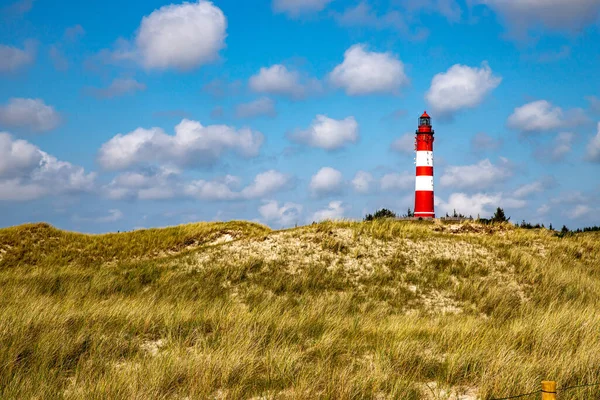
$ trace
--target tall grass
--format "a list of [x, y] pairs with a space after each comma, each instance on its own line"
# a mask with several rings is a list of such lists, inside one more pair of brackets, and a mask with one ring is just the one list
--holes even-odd
[[[478, 233], [452, 233], [434, 224], [386, 221], [367, 223], [323, 223], [284, 232], [271, 232], [263, 226], [239, 222], [224, 224], [204, 224], [110, 235], [88, 236], [60, 231], [45, 225], [31, 225], [0, 230], [0, 399], [149, 399], [210, 399], [269, 398], [286, 399], [396, 399], [447, 398], [452, 394], [475, 393], [482, 399], [537, 390], [541, 379], [556, 379], [561, 386], [600, 381], [600, 233], [587, 233], [560, 239], [545, 230], [524, 230], [500, 227]], [[446, 313], [425, 301], [439, 295], [452, 300], [460, 310]], [[291, 244], [297, 240], [301, 249], [319, 251], [315, 261], [298, 268], [299, 252]], [[600, 396], [599, 390], [583, 389], [565, 393], [560, 399], [588, 399]], [[372, 268], [357, 276], [343, 264], [353, 258], [359, 266], [368, 259]], [[361, 252], [363, 247], [373, 250], [375, 245], [390, 251], [375, 259]], [[226, 233], [238, 241], [212, 246]], [[291, 246], [280, 257], [271, 256], [280, 246]]]

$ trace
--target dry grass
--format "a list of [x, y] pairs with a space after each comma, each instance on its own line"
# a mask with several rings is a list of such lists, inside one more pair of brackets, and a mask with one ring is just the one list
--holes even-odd
[[[198, 224], [155, 230], [95, 236], [63, 232], [46, 225], [29, 225], [0, 230], [0, 399], [75, 399], [100, 398], [123, 399], [310, 399], [314, 398], [367, 399], [481, 399], [536, 390], [541, 380], [549, 377], [565, 385], [600, 381], [600, 233], [588, 233], [560, 239], [545, 230], [528, 231], [507, 226], [456, 225], [410, 222], [380, 221], [371, 223], [329, 222], [275, 233], [262, 226], [243, 222]], [[560, 399], [588, 399], [600, 396], [599, 390], [583, 389], [565, 393]]]

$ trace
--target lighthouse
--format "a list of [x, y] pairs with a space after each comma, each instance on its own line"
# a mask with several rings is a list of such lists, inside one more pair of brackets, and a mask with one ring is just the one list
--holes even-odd
[[431, 125], [431, 118], [425, 111], [419, 119], [419, 125], [416, 134], [415, 148], [416, 152], [416, 176], [415, 199], [414, 217], [419, 218], [435, 218], [434, 205], [433, 156], [433, 152], [434, 132]]

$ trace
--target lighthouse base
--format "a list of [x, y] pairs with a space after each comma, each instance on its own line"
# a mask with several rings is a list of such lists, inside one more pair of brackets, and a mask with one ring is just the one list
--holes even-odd
[[435, 214], [433, 213], [426, 213], [420, 212], [422, 213], [414, 213], [414, 217], [417, 218], [429, 219], [430, 218], [435, 218]]

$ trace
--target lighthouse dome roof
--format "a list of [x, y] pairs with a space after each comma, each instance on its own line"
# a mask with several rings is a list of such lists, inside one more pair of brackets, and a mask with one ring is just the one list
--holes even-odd
[[421, 117], [422, 118], [430, 118], [430, 117], [425, 110], [423, 114]]

